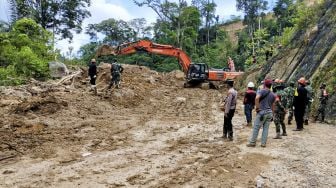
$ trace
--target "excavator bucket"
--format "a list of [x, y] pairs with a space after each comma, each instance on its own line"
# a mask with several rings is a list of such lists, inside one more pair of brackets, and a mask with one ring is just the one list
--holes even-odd
[[99, 47], [96, 54], [96, 57], [99, 57], [109, 55], [117, 55], [115, 48], [112, 47], [108, 45], [103, 45]]

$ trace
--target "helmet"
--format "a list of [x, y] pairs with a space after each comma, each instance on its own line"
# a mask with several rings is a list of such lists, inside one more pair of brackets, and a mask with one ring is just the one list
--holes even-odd
[[253, 82], [249, 82], [247, 86], [249, 88], [254, 88], [255, 86]]
[[303, 85], [307, 84], [306, 83], [306, 81], [304, 77], [302, 77], [298, 80], [298, 84], [299, 83]]
[[95, 59], [91, 59], [91, 61], [92, 63], [96, 63], [96, 60]]

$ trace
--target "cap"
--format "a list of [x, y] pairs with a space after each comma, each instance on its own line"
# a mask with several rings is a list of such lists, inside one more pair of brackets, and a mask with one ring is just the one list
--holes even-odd
[[91, 63], [92, 62], [96, 63], [96, 60], [95, 59], [91, 59]]
[[265, 79], [264, 82], [265, 85], [270, 85], [274, 82], [270, 79]]

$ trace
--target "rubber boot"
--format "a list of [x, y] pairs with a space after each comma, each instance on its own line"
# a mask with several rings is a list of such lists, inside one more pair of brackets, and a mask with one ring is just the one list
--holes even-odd
[[97, 94], [97, 90], [96, 85], [91, 85], [90, 91], [93, 91], [96, 96]]
[[281, 133], [276, 133], [276, 137], [275, 135], [274, 139], [282, 139], [281, 135], [279, 134]]
[[322, 116], [322, 118], [321, 123], [325, 123], [325, 116]]
[[96, 86], [94, 86], [94, 94], [97, 95], [98, 94]]

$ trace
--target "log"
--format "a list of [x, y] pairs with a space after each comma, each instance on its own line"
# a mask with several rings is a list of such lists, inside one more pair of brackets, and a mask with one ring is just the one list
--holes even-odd
[[79, 70], [70, 75], [64, 77], [59, 81], [55, 84], [58, 85], [59, 85], [71, 79], [72, 79], [77, 76], [81, 74], [82, 72], [83, 71]]

